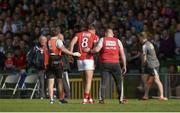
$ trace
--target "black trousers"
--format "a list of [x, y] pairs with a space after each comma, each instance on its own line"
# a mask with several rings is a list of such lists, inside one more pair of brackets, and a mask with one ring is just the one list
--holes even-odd
[[118, 63], [102, 63], [101, 66], [101, 76], [100, 91], [100, 100], [106, 99], [105, 98], [105, 92], [107, 81], [109, 77], [110, 76], [112, 75], [114, 79], [117, 89], [118, 94], [118, 98], [120, 98], [121, 90], [121, 73], [120, 64]]
[[41, 86], [39, 87], [40, 95], [38, 96], [45, 98], [45, 70], [39, 70], [38, 73], [39, 85]]

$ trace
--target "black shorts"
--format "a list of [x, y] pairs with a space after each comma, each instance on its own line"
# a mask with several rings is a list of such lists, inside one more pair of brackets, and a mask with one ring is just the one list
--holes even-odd
[[62, 79], [62, 77], [63, 69], [61, 68], [51, 69], [53, 68], [48, 68], [46, 72], [47, 78], [50, 79], [57, 78], [58, 79]]
[[154, 68], [145, 67], [144, 70], [143, 74], [148, 74], [153, 76], [157, 73], [158, 75], [159, 71], [159, 66]]

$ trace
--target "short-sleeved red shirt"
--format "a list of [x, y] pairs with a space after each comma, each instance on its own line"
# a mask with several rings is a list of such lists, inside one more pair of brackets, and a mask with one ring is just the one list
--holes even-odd
[[98, 41], [98, 36], [90, 32], [86, 31], [83, 32], [77, 33], [77, 35], [76, 35], [78, 38], [78, 50], [81, 54], [81, 57], [77, 58], [80, 60], [91, 59], [93, 59], [93, 54], [89, 53], [83, 51], [83, 48], [89, 47], [88, 48], [92, 49], [94, 45], [95, 44], [93, 43]]

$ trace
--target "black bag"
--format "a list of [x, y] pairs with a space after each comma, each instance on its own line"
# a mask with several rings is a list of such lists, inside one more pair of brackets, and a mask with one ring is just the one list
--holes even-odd
[[62, 69], [61, 57], [58, 55], [50, 55], [49, 58], [49, 66], [48, 64], [49, 68], [54, 69]]

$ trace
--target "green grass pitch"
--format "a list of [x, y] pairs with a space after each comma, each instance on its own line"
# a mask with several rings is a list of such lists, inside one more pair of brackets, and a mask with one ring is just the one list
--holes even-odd
[[60, 104], [57, 100], [55, 104], [49, 104], [49, 100], [48, 99], [42, 100], [32, 99], [34, 100], [26, 99], [0, 99], [0, 112], [122, 112], [148, 112], [172, 112], [180, 112], [180, 100], [178, 99], [171, 99], [167, 101], [160, 101], [156, 99], [151, 99], [147, 101], [140, 101], [136, 99], [129, 99], [127, 104], [118, 104], [118, 102], [117, 100], [109, 99], [105, 100], [105, 104], [98, 104], [98, 100], [97, 99], [95, 104], [81, 104], [79, 103], [83, 100], [68, 100], [69, 103], [67, 104]]

